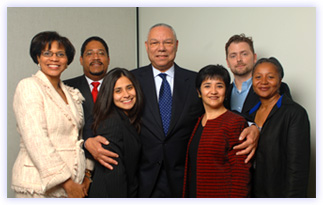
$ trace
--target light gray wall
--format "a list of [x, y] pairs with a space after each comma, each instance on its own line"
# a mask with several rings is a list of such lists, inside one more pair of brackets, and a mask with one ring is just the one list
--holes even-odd
[[[315, 71], [316, 67], [316, 20], [316, 8], [200, 8], [159, 8], [139, 7], [139, 42], [140, 66], [145, 65], [149, 63], [144, 45], [149, 27], [156, 23], [163, 22], [172, 25], [176, 31], [179, 42], [179, 49], [177, 53], [176, 61], [180, 66], [196, 71], [208, 64], [222, 64], [226, 67], [224, 46], [229, 37], [235, 34], [244, 33], [248, 36], [252, 36], [254, 40], [256, 53], [261, 57], [275, 56], [280, 60], [284, 68], [285, 74], [284, 80], [290, 87], [294, 100], [306, 108], [308, 112], [311, 124], [311, 166], [309, 196], [315, 198], [316, 163], [316, 115], [315, 111], [316, 93]], [[37, 68], [28, 55], [30, 39], [37, 33], [46, 30], [54, 30], [69, 38], [76, 48], [77, 52], [74, 61], [62, 75], [62, 80], [82, 74], [82, 69], [79, 63], [79, 55], [80, 46], [87, 37], [97, 35], [104, 38], [109, 43], [111, 60], [109, 69], [118, 66], [130, 69], [136, 67], [136, 35], [135, 8], [8, 8], [7, 13], [7, 57], [7, 138], [7, 149], [8, 197], [13, 197], [13, 193], [10, 188], [11, 180], [11, 170], [18, 151], [19, 138], [15, 126], [15, 120], [12, 109], [12, 100], [14, 91], [17, 84], [21, 79], [27, 77], [36, 72]]]
[[258, 55], [258, 58], [274, 56], [279, 59], [284, 68], [285, 74], [283, 81], [289, 85], [294, 100], [303, 106], [307, 111], [310, 119], [311, 127], [311, 163], [309, 193], [309, 197], [315, 197], [316, 171], [316, 90], [316, 10], [314, 7], [310, 8], [250, 8], [246, 7], [242, 8], [179, 8], [171, 8], [167, 7], [161, 8], [153, 8], [145, 7], [139, 9], [139, 39], [140, 57], [139, 62], [141, 66], [145, 65], [149, 63], [144, 44], [147, 37], [147, 32], [152, 25], [163, 22], [172, 25], [176, 32], [179, 43], [179, 47], [175, 62], [182, 67], [197, 71], [204, 66], [210, 64], [221, 64], [227, 67], [225, 59], [225, 44], [232, 35], [243, 33], [253, 37], [255, 50]]
[[12, 104], [13, 96], [16, 86], [21, 79], [28, 77], [35, 73], [39, 68], [35, 65], [29, 55], [29, 50], [30, 42], [33, 36], [42, 31], [50, 30], [56, 31], [65, 36], [73, 43], [77, 52], [73, 61], [68, 68], [61, 76], [62, 80], [81, 75], [83, 70], [79, 62], [81, 44], [90, 36], [100, 36], [106, 41], [109, 47], [111, 59], [109, 69], [113, 68], [117, 66], [132, 69], [136, 67], [136, 8], [70, 8], [66, 7], [58, 8], [25, 8], [9, 7], [7, 11], [7, 112], [7, 172], [8, 178], [7, 183], [8, 197], [14, 197], [13, 192], [10, 187], [11, 181], [11, 171], [19, 149], [19, 136], [16, 130], [16, 123], [13, 111]]

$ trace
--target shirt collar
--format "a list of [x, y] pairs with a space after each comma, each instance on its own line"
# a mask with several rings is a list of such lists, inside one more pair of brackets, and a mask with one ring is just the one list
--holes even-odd
[[100, 82], [100, 86], [102, 84], [103, 78], [98, 81], [94, 81], [86, 76], [85, 77], [89, 85], [91, 85], [92, 82]]
[[[251, 114], [259, 109], [260, 105], [261, 105], [261, 101], [259, 101], [249, 112], [249, 114]], [[282, 103], [282, 99], [283, 95], [281, 95], [281, 96], [277, 102], [276, 105], [278, 109], [281, 107]]]
[[[174, 65], [172, 66], [165, 72], [164, 73], [166, 73], [169, 77], [174, 78], [174, 69], [175, 69]], [[157, 77], [161, 72], [162, 74], [162, 72], [157, 69], [153, 66], [152, 65], [153, 73], [154, 77]]]
[[[245, 90], [249, 90], [249, 89], [252, 85], [252, 78], [249, 78], [248, 80], [242, 83], [242, 85], [241, 92]], [[233, 82], [233, 86], [237, 89], [235, 82], [234, 80]]]

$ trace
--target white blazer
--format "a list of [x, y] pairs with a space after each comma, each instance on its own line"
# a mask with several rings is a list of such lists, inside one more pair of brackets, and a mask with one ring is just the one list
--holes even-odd
[[20, 142], [20, 151], [13, 167], [12, 180], [12, 188], [19, 193], [34, 193], [44, 195], [48, 197], [67, 197], [67, 194], [60, 184], [70, 178], [77, 183], [82, 183], [84, 176], [86, 166], [84, 152], [82, 148], [82, 128], [84, 124], [82, 102], [84, 99], [79, 90], [65, 85], [60, 81], [60, 85], [67, 98], [68, 106], [54, 88], [42, 71], [39, 71], [31, 77], [21, 80], [18, 85], [14, 96], [13, 105], [17, 123], [17, 129], [21, 137]]

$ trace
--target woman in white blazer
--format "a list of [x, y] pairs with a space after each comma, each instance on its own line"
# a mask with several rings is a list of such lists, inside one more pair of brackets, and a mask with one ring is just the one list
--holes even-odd
[[84, 123], [83, 116], [82, 102], [84, 99], [79, 90], [67, 86], [62, 83], [60, 79], [61, 74], [73, 60], [75, 52], [74, 47], [68, 39], [55, 32], [41, 32], [32, 39], [30, 47], [30, 54], [34, 62], [38, 65], [40, 69], [36, 74], [31, 77], [21, 80], [18, 85], [14, 96], [13, 105], [17, 123], [17, 130], [21, 136], [19, 153], [13, 168], [12, 179], [12, 187], [16, 193], [16, 197], [83, 197], [87, 195], [90, 179], [86, 177], [86, 164], [84, 153], [82, 149], [83, 140], [81, 131]]

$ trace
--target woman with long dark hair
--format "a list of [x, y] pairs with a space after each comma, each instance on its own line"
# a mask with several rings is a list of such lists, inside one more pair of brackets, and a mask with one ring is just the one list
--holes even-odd
[[[137, 197], [138, 181], [138, 171], [141, 148], [141, 144], [139, 136], [140, 128], [140, 116], [143, 106], [143, 95], [138, 82], [129, 70], [121, 68], [116, 68], [107, 73], [104, 79], [96, 102], [94, 106], [93, 117], [92, 135], [100, 135], [104, 137], [109, 141], [109, 145], [104, 145], [103, 147], [118, 154], [118, 165], [113, 167], [113, 170], [108, 169], [96, 161], [93, 176], [93, 180], [89, 192], [89, 197], [115, 198], [120, 197]], [[84, 133], [88, 134], [89, 132]]]

